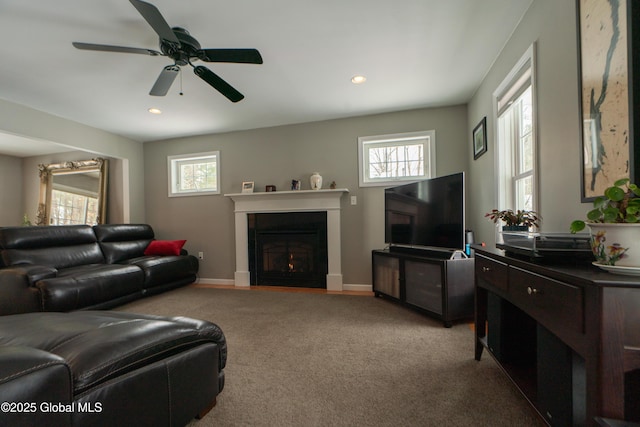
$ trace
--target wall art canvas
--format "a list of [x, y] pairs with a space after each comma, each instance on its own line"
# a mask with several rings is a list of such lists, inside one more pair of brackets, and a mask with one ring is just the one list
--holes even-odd
[[605, 189], [618, 179], [631, 176], [631, 147], [630, 134], [629, 81], [627, 11], [626, 0], [578, 0], [579, 35], [582, 129], [582, 198], [585, 202], [603, 194]]

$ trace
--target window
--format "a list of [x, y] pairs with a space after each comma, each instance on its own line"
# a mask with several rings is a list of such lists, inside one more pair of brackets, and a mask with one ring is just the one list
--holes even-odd
[[496, 158], [498, 182], [498, 205], [500, 209], [529, 210], [537, 210], [537, 183], [536, 160], [535, 113], [534, 96], [535, 90], [534, 45], [532, 45], [499, 87], [494, 93], [494, 104], [496, 113], [497, 133], [497, 143]]
[[435, 176], [435, 131], [430, 131], [363, 137], [358, 137], [359, 165], [359, 182], [361, 187], [368, 186], [383, 186], [393, 184], [399, 181], [415, 181]]
[[168, 156], [169, 182], [169, 197], [214, 194], [220, 194], [220, 170], [219, 166], [220, 156], [219, 151], [212, 152], [174, 156]]
[[53, 189], [51, 194], [50, 219], [50, 225], [67, 225], [84, 224], [93, 225], [97, 223], [98, 201], [97, 197], [88, 195], [80, 194], [76, 192], [69, 192], [61, 190]]

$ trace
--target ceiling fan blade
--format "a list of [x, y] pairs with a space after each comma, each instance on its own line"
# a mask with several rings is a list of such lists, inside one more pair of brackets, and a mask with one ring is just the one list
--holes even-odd
[[133, 5], [159, 36], [161, 39], [176, 43], [180, 46], [180, 42], [158, 9], [152, 4], [139, 0], [130, 0], [131, 4]]
[[225, 81], [207, 68], [203, 66], [195, 66], [194, 69], [194, 73], [213, 87], [226, 97], [231, 101], [235, 103], [243, 99], [245, 95], [243, 95]]
[[156, 81], [149, 94], [153, 96], [165, 96], [179, 72], [180, 70], [178, 66], [174, 65], [169, 65], [164, 68], [158, 77]]
[[241, 63], [263, 64], [262, 58], [258, 50], [254, 49], [204, 49], [199, 52], [199, 58], [204, 61], [209, 62], [218, 62]]
[[108, 45], [97, 44], [78, 42], [72, 42], [72, 45], [78, 49], [85, 50], [101, 51], [110, 52], [126, 53], [141, 54], [153, 56], [162, 56], [162, 53], [154, 50], [149, 49], [128, 47]]

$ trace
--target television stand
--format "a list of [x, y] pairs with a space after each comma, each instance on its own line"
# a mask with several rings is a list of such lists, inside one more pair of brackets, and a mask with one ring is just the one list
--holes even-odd
[[373, 290], [376, 297], [385, 297], [442, 320], [445, 327], [451, 327], [454, 320], [474, 318], [474, 259], [466, 257], [463, 251], [439, 248], [422, 248], [402, 246], [393, 246], [388, 249], [372, 251], [372, 278]]
[[390, 245], [389, 252], [398, 253], [410, 254], [423, 257], [442, 259], [458, 259], [467, 258], [467, 255], [461, 250], [457, 249], [426, 246], [416, 246]]

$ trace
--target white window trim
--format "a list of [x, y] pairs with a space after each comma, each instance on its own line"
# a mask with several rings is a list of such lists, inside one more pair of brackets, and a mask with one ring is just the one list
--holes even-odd
[[[435, 130], [430, 130], [426, 131], [422, 131], [392, 134], [358, 137], [358, 155], [359, 187], [365, 187], [387, 186], [402, 182], [413, 182], [434, 177], [436, 176], [436, 141]], [[425, 174], [422, 176], [400, 177], [372, 181], [367, 178], [366, 174], [364, 154], [365, 154], [365, 145], [368, 143], [377, 143], [387, 141], [398, 141], [416, 139], [425, 139], [429, 139], [428, 148], [425, 152]]]
[[538, 158], [539, 152], [537, 134], [537, 120], [536, 73], [536, 43], [532, 43], [493, 93], [493, 108], [494, 134], [494, 146], [497, 148], [494, 151], [495, 177], [495, 201], [494, 205], [499, 209], [504, 209], [513, 208], [505, 205], [504, 197], [500, 196], [511, 190], [509, 185], [505, 184], [505, 177], [501, 175], [501, 170], [500, 166], [503, 154], [501, 148], [498, 144], [499, 121], [498, 112], [498, 100], [513, 83], [515, 79], [527, 62], [530, 62], [531, 74], [532, 110], [532, 136], [534, 143], [533, 169], [535, 176], [533, 182], [533, 192], [535, 196], [533, 203], [533, 210], [539, 212], [539, 184], [540, 174], [538, 170]]
[[[220, 180], [221, 163], [219, 151], [212, 151], [210, 152], [194, 153], [179, 155], [168, 156], [167, 159], [168, 185], [168, 197], [178, 197], [199, 196], [220, 194], [221, 185]], [[198, 158], [215, 157], [216, 161], [216, 174], [217, 190], [206, 190], [187, 192], [178, 192], [174, 191], [173, 178], [174, 180], [174, 172], [172, 164], [174, 160], [181, 160], [193, 158]]]

